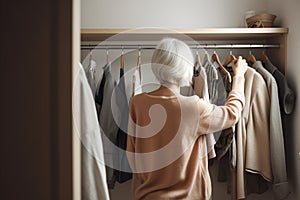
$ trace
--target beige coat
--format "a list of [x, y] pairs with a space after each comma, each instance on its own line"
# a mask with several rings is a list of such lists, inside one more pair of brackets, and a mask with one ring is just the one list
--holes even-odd
[[245, 199], [245, 185], [246, 181], [245, 177], [246, 172], [257, 174], [261, 175], [265, 180], [270, 181], [273, 179], [272, 175], [270, 155], [269, 121], [270, 105], [270, 100], [266, 84], [262, 76], [249, 66], [245, 74], [245, 87], [244, 91], [245, 97], [245, 106], [241, 118], [237, 124], [236, 135], [237, 160], [236, 161], [236, 194], [232, 194], [238, 199]]

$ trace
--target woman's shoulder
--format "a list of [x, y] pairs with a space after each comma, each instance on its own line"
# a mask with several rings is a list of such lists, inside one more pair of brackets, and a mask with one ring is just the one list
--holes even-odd
[[191, 96], [182, 96], [180, 97], [181, 101], [180, 99], [182, 105], [185, 105], [186, 108], [192, 109], [199, 110], [200, 107], [202, 107], [201, 105], [203, 104], [204, 100], [198, 96], [197, 95], [193, 95]]
[[195, 95], [189, 96], [185, 96], [181, 95], [181, 99], [182, 99], [186, 101], [195, 102], [195, 103], [201, 100], [202, 99], [198, 97], [200, 96]]
[[144, 102], [148, 100], [153, 99], [157, 100], [160, 99], [165, 100], [172, 99], [176, 99], [186, 103], [189, 105], [196, 105], [200, 104], [205, 103], [205, 100], [196, 95], [189, 96], [177, 95], [170, 96], [158, 95], [154, 95], [151, 93], [141, 93], [136, 95], [132, 97], [131, 97], [130, 101], [133, 102], [137, 103], [138, 102]]
[[194, 95], [187, 98], [189, 99], [187, 101], [189, 105], [195, 109], [197, 109], [200, 113], [201, 114], [208, 111], [213, 109], [213, 104], [211, 104], [211, 103], [196, 95]]
[[145, 98], [145, 93], [142, 93], [135, 95], [130, 98], [130, 103], [136, 102], [140, 101]]

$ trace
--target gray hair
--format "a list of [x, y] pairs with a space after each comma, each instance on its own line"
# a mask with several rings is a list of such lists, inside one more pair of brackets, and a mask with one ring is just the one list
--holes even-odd
[[194, 58], [191, 50], [187, 44], [180, 40], [173, 38], [163, 38], [159, 43], [154, 51], [152, 58], [152, 70], [157, 79], [161, 84], [168, 83], [175, 84], [181, 86], [188, 86], [191, 84], [193, 73], [193, 68]]

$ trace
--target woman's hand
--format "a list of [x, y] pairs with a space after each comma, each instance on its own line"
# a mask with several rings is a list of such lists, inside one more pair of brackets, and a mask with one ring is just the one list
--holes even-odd
[[248, 65], [246, 62], [245, 58], [244, 60], [240, 55], [237, 60], [236, 58], [236, 60], [233, 63], [232, 70], [233, 68], [234, 75], [239, 76], [244, 76], [245, 73], [247, 69]]

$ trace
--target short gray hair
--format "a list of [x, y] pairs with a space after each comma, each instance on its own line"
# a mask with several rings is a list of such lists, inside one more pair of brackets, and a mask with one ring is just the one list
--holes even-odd
[[193, 73], [193, 68], [194, 58], [191, 50], [187, 44], [180, 40], [173, 38], [163, 38], [159, 43], [154, 51], [151, 62], [152, 70], [158, 81], [162, 84], [166, 83], [177, 84], [180, 86], [188, 86], [191, 84]]

